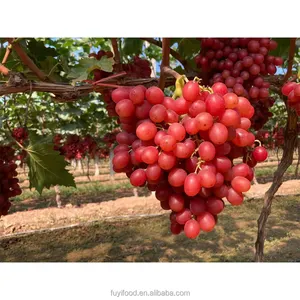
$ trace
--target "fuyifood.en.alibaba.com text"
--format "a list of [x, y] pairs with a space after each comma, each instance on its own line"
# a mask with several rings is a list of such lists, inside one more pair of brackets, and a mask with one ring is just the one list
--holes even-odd
[[182, 291], [162, 290], [151, 290], [147, 291], [143, 290], [126, 290], [122, 289], [124, 290], [111, 290], [111, 296], [114, 297], [135, 297], [133, 296], [142, 297], [160, 296], [165, 297], [175, 297], [173, 296], [182, 297], [189, 297], [191, 292], [187, 291]]

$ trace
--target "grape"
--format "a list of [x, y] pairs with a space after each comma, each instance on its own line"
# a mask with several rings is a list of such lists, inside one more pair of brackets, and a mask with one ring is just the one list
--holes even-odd
[[183, 230], [183, 226], [181, 225], [176, 222], [177, 223], [173, 222], [170, 225], [170, 230], [172, 234], [176, 235], [180, 234]]
[[217, 94], [210, 94], [206, 99], [206, 103], [205, 101], [206, 107], [206, 111], [213, 116], [219, 116], [223, 114], [225, 110], [225, 102], [222, 96], [221, 96]]
[[174, 147], [173, 152], [174, 153], [176, 157], [181, 158], [186, 158], [190, 156], [190, 151], [188, 147], [185, 143], [176, 143]]
[[194, 156], [185, 160], [185, 165], [184, 163], [185, 169], [189, 172], [187, 173], [191, 173], [195, 172], [197, 166], [198, 160], [198, 158]]
[[153, 87], [148, 88], [146, 92], [146, 98], [148, 102], [154, 105], [155, 104], [159, 104], [163, 103], [164, 99], [164, 95], [161, 89], [157, 88], [159, 87], [151, 86]]
[[245, 129], [243, 130], [248, 130], [251, 126], [251, 122], [248, 118], [242, 117], [240, 120], [240, 128]]
[[125, 168], [128, 164], [130, 160], [130, 157], [128, 152], [124, 151], [120, 151], [115, 154], [112, 162], [115, 167], [119, 169]]
[[201, 100], [196, 100], [198, 101], [193, 102], [189, 108], [189, 115], [192, 117], [196, 117], [199, 113], [207, 111], [206, 110], [206, 106], [205, 102]]
[[160, 205], [163, 210], [170, 210], [170, 208], [168, 202], [169, 201], [162, 201], [161, 200]]
[[198, 174], [199, 181], [201, 185], [202, 186], [206, 188], [210, 188], [214, 186], [216, 182], [216, 176], [212, 171], [208, 170], [200, 170], [200, 172]]
[[115, 109], [117, 114], [121, 117], [130, 117], [134, 116], [135, 112], [135, 107], [131, 100], [127, 99], [122, 99], [124, 100], [119, 101], [116, 105]]
[[167, 114], [165, 120], [166, 123], [177, 123], [179, 119], [179, 117], [177, 113], [175, 111], [171, 110], [168, 109], [166, 112]]
[[217, 172], [215, 165], [211, 162], [203, 162], [205, 163], [201, 163], [200, 166], [201, 170], [208, 170], [214, 173], [215, 175]]
[[169, 97], [164, 97], [163, 103], [162, 103], [165, 107], [166, 109], [170, 110], [174, 110], [174, 108], [175, 100], [173, 98]]
[[190, 200], [190, 210], [193, 215], [199, 215], [201, 213], [206, 211], [206, 201], [202, 198], [198, 196], [194, 197]]
[[197, 134], [199, 130], [198, 127], [198, 122], [196, 118], [191, 118], [187, 120], [186, 120], [184, 124], [185, 129], [188, 134], [193, 135]]
[[250, 171], [250, 167], [246, 164], [245, 163], [241, 163], [236, 165], [232, 168], [232, 176], [233, 178], [237, 176], [247, 177]]
[[224, 174], [225, 173], [232, 167], [232, 163], [231, 163], [230, 159], [225, 156], [218, 156], [220, 157], [216, 157], [213, 162], [215, 165], [217, 169], [217, 171]]
[[216, 182], [214, 186], [216, 188], [217, 188], [223, 185], [224, 181], [224, 177], [221, 173], [217, 172], [216, 175]]
[[248, 132], [245, 130], [241, 128], [237, 128], [236, 131], [236, 136], [232, 141], [234, 144], [240, 147], [244, 147], [248, 145]]
[[147, 146], [149, 147], [145, 147], [141, 155], [141, 158], [144, 163], [149, 164], [154, 164], [158, 159], [158, 150], [153, 146]]
[[205, 141], [200, 144], [198, 151], [200, 158], [206, 161], [214, 160], [212, 159], [215, 157], [216, 151], [215, 147], [211, 142]]
[[225, 103], [225, 108], [233, 108], [237, 107], [239, 100], [237, 95], [233, 93], [228, 93], [223, 96]]
[[244, 197], [242, 193], [236, 191], [232, 188], [229, 188], [228, 190], [228, 194], [226, 198], [231, 204], [232, 205], [234, 206], [241, 205], [243, 201]]
[[131, 174], [130, 179], [130, 183], [134, 186], [141, 186], [145, 183], [147, 179], [145, 171], [142, 169], [137, 169]]
[[124, 144], [119, 144], [121, 145], [118, 145], [115, 147], [113, 152], [114, 152], [115, 155], [117, 152], [123, 151], [128, 152], [129, 150], [129, 146]]
[[226, 109], [222, 116], [220, 117], [219, 122], [228, 127], [231, 126], [235, 128], [237, 128], [240, 126], [241, 120], [240, 116], [238, 112], [232, 109]]
[[240, 176], [235, 176], [231, 182], [231, 185], [234, 190], [238, 192], [246, 192], [251, 188], [251, 184], [249, 180], [244, 177]]
[[148, 167], [146, 169], [146, 175], [148, 180], [156, 181], [157, 180], [161, 177], [163, 173], [161, 168], [159, 167], [157, 163], [156, 164], [148, 165]]
[[189, 81], [189, 82], [185, 84], [182, 93], [183, 91], [183, 96], [185, 100], [192, 102], [194, 102], [197, 98], [199, 95], [199, 85], [198, 83], [193, 81]]
[[181, 97], [177, 99], [176, 100], [174, 103], [174, 110], [177, 114], [182, 115], [187, 113], [191, 104], [191, 102], [187, 101], [182, 97]]
[[184, 208], [185, 201], [184, 200], [183, 196], [179, 194], [172, 194], [171, 196], [170, 194], [168, 201], [169, 201], [169, 205], [172, 210], [172, 211], [177, 212], [181, 212]]
[[195, 220], [191, 219], [186, 222], [184, 226], [184, 232], [187, 237], [191, 239], [194, 239], [199, 235], [200, 231], [200, 227], [199, 223]]
[[164, 202], [168, 201], [170, 196], [172, 195], [172, 191], [168, 186], [160, 185], [156, 188], [155, 195], [156, 197], [159, 201]]
[[207, 201], [206, 202], [206, 207], [208, 212], [214, 215], [216, 215], [222, 212], [225, 207], [224, 202], [220, 199], [216, 197], [208, 197]]
[[176, 216], [176, 220], [179, 224], [184, 225], [187, 221], [191, 219], [191, 211], [189, 209], [185, 209], [182, 211], [177, 213]]
[[186, 171], [180, 168], [175, 168], [171, 170], [168, 176], [168, 182], [169, 182], [171, 186], [178, 187], [183, 185], [186, 177], [187, 177], [187, 175]]
[[118, 88], [114, 90], [111, 95], [112, 100], [116, 103], [117, 103], [124, 99], [128, 99], [129, 97], [129, 89], [125, 88]]
[[160, 132], [159, 130], [155, 136], [154, 141], [154, 143], [158, 146], [160, 146], [160, 144], [163, 139], [167, 134], [167, 132], [162, 130], [160, 130]]
[[228, 193], [228, 189], [227, 185], [224, 184], [219, 187], [213, 189], [213, 191], [214, 195], [220, 198], [222, 198], [227, 197]]
[[207, 212], [203, 212], [197, 216], [197, 220], [200, 226], [200, 229], [206, 232], [209, 232], [213, 230], [216, 224], [214, 216], [211, 213]]
[[212, 115], [206, 112], [200, 112], [196, 117], [197, 125], [199, 130], [203, 131], [207, 130], [211, 128], [213, 124], [213, 119]]
[[176, 159], [175, 155], [171, 152], [162, 152], [159, 156], [158, 161], [158, 165], [164, 170], [168, 170], [172, 169], [175, 165], [176, 163]]
[[212, 87], [213, 92], [222, 96], [224, 96], [228, 91], [226, 85], [222, 83], [215, 83]]
[[176, 140], [172, 135], [166, 134], [166, 135], [162, 137], [159, 146], [160, 144], [161, 149], [168, 152], [173, 150], [175, 146], [176, 142]]
[[145, 94], [143, 87], [144, 86], [137, 86], [132, 89], [131, 88], [129, 95], [129, 99], [134, 103], [132, 104], [138, 105], [143, 103], [144, 102]]
[[262, 162], [266, 160], [268, 156], [268, 152], [267, 151], [264, 147], [260, 146], [259, 146], [255, 148], [252, 153], [254, 159], [258, 162]]
[[160, 104], [156, 104], [150, 109], [149, 114], [151, 120], [155, 123], [160, 123], [164, 121], [167, 116], [167, 112], [165, 107], [164, 106]]
[[297, 83], [295, 82], [289, 82], [285, 84], [284, 84], [282, 88], [282, 90], [281, 90], [283, 95], [288, 96], [290, 92], [294, 90], [294, 89], [297, 85]]
[[228, 132], [227, 127], [220, 123], [214, 123], [212, 127], [209, 130], [209, 137], [212, 142], [216, 145], [219, 145], [225, 143], [228, 137]]
[[144, 122], [138, 126], [136, 130], [136, 135], [137, 133], [138, 138], [144, 141], [147, 141], [152, 140], [155, 136], [157, 132], [157, 130], [156, 126], [152, 123], [148, 122]]
[[184, 186], [184, 190], [185, 194], [189, 196], [193, 196], [197, 195], [200, 191], [201, 187], [199, 178], [196, 174], [192, 173], [190, 173], [185, 177]]
[[144, 101], [141, 105], [137, 106], [136, 105], [135, 111], [135, 115], [138, 119], [142, 119], [141, 120], [146, 118], [149, 117], [149, 113], [151, 109], [152, 105], [147, 101]]
[[185, 138], [186, 134], [186, 133], [185, 129], [183, 125], [179, 123], [174, 123], [170, 125], [168, 129], [168, 134], [173, 136], [177, 141], [181, 141]]

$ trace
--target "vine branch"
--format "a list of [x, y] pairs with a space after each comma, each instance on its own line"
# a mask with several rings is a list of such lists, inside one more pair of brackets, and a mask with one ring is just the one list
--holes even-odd
[[292, 109], [287, 106], [288, 115], [287, 124], [285, 130], [285, 140], [282, 158], [274, 175], [273, 182], [271, 186], [265, 194], [264, 197], [264, 204], [259, 218], [257, 222], [258, 226], [257, 239], [255, 245], [256, 252], [255, 255], [255, 262], [262, 262], [264, 257], [264, 245], [266, 233], [266, 226], [268, 218], [271, 212], [271, 208], [274, 197], [277, 191], [281, 185], [283, 181], [283, 176], [288, 168], [293, 162], [293, 151], [290, 150], [295, 148], [297, 140], [297, 122], [298, 118], [296, 112]]
[[122, 66], [121, 62], [120, 53], [118, 47], [118, 43], [116, 38], [111, 38], [111, 41], [114, 54], [114, 57], [116, 68], [117, 71], [120, 72], [122, 71]]
[[165, 81], [166, 77], [165, 74], [166, 70], [165, 67], [169, 67], [170, 63], [170, 39], [168, 38], [163, 38], [162, 45], [162, 52], [163, 56], [162, 57], [162, 61], [160, 69], [161, 73], [160, 72], [159, 84], [159, 88], [163, 90], [165, 86]]
[[11, 37], [10, 39], [9, 37], [8, 42], [12, 44], [12, 46], [13, 50], [17, 53], [23, 63], [33, 72], [34, 72], [41, 81], [45, 81], [49, 79], [48, 78], [46, 74], [38, 68], [28, 55], [25, 52], [19, 43], [15, 41]]
[[0, 64], [0, 74], [1, 72], [4, 76], [8, 76], [10, 71], [8, 68], [7, 68], [2, 64]]
[[292, 70], [294, 59], [296, 44], [296, 38], [291, 38], [290, 41], [289, 53], [288, 64], [287, 72], [284, 77], [284, 82], [287, 81], [292, 74]]
[[11, 46], [10, 42], [6, 48], [6, 51], [2, 61], [3, 66], [7, 61], [9, 56], [12, 50], [12, 45]]

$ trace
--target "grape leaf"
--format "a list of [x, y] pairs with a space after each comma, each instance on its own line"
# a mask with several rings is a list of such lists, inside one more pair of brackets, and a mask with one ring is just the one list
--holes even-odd
[[142, 49], [143, 45], [144, 42], [140, 39], [136, 38], [125, 38], [124, 41], [123, 53], [126, 55], [134, 55], [132, 54], [138, 55], [142, 53]]
[[25, 149], [28, 155], [27, 163], [28, 161], [29, 171], [30, 189], [34, 187], [37, 191], [41, 194], [44, 188], [48, 188], [48, 190], [51, 186], [58, 185], [77, 187], [76, 186], [73, 176], [64, 168], [69, 164], [65, 160], [63, 156], [57, 151], [53, 150], [54, 144], [52, 143], [42, 143], [37, 141], [36, 142], [34, 138], [30, 138], [30, 145]]
[[93, 57], [89, 58], [84, 58], [80, 59], [79, 64], [74, 67], [68, 75], [68, 78], [73, 78], [72, 83], [74, 84], [79, 81], [86, 80], [88, 77], [89, 73], [96, 69], [98, 69], [102, 70], [106, 72], [112, 72], [113, 70], [114, 59], [112, 58], [108, 58], [107, 56], [103, 56], [100, 60], [97, 60], [97, 59]]

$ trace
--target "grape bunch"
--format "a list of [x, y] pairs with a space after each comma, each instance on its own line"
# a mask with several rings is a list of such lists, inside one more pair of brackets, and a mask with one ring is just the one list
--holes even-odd
[[18, 141], [19, 143], [23, 145], [24, 143], [28, 138], [28, 132], [25, 128], [21, 127], [17, 127], [19, 128], [14, 128], [12, 131], [12, 135], [14, 139]]
[[273, 105], [274, 101], [269, 95], [269, 90], [270, 84], [264, 80], [263, 76], [270, 74], [273, 75], [276, 73], [277, 67], [283, 65], [283, 58], [273, 56], [268, 53], [277, 48], [277, 42], [269, 38], [201, 38], [201, 50], [200, 54], [196, 56], [195, 60], [197, 64], [207, 76], [208, 83], [211, 84], [218, 82], [223, 82], [227, 87], [229, 92], [233, 92], [239, 96], [245, 97], [249, 99], [252, 105], [259, 103], [255, 108], [255, 115], [251, 122], [258, 129], [262, 128], [272, 114], [267, 109]]
[[[238, 95], [228, 89], [224, 83], [215, 83], [212, 88], [200, 86], [197, 81], [189, 81], [184, 85], [181, 96], [175, 100], [165, 96], [162, 90], [157, 87], [146, 88], [138, 85], [130, 90], [123, 88], [115, 89], [112, 93], [112, 99], [116, 104], [116, 113], [118, 114], [122, 130], [116, 137], [117, 145], [114, 149], [113, 167], [116, 172], [125, 172], [133, 186], [146, 186], [151, 191], [155, 191], [156, 196], [163, 210], [171, 210], [170, 219], [170, 226], [172, 234], [178, 234], [183, 231], [188, 238], [196, 238], [201, 231], [212, 231], [217, 222], [217, 217], [225, 207], [223, 198], [228, 200], [232, 205], [241, 205], [244, 199], [243, 192], [249, 191], [254, 174], [253, 169], [257, 162], [264, 161], [267, 157], [267, 151], [263, 146], [254, 147], [255, 137], [249, 130], [251, 124], [250, 120], [254, 113], [254, 108], [246, 98]], [[243, 163], [234, 163], [234, 159], [243, 157]]]
[[18, 174], [16, 170], [17, 166], [14, 161], [15, 157], [15, 153], [14, 149], [10, 146], [0, 146], [0, 217], [7, 214], [9, 209], [11, 205], [9, 198], [11, 198], [21, 194], [22, 192], [20, 187], [18, 183], [20, 181], [16, 178]]
[[293, 108], [294, 108], [298, 116], [300, 116], [300, 84], [295, 82], [288, 82], [284, 84], [282, 88], [282, 94], [288, 97], [288, 105]]

